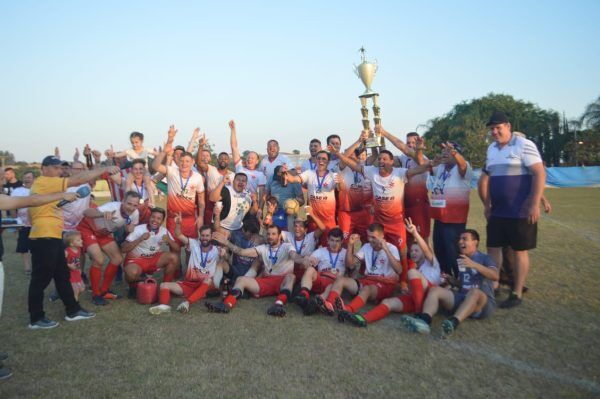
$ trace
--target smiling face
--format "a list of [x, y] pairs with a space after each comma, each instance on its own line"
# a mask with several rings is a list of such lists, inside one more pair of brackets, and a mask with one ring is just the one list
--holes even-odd
[[203, 164], [207, 164], [210, 163], [211, 159], [211, 154], [210, 152], [206, 150], [202, 150], [201, 155], [201, 161]]
[[305, 237], [307, 229], [304, 222], [300, 220], [296, 220], [294, 224], [294, 236], [296, 240], [301, 240]]
[[337, 151], [340, 151], [341, 145], [341, 141], [340, 139], [336, 137], [333, 137], [328, 140], [328, 145], [330, 145], [334, 147]]
[[317, 154], [316, 161], [317, 165], [317, 169], [322, 171], [327, 169], [329, 161], [329, 158], [327, 153], [323, 151], [322, 151]]
[[380, 153], [378, 157], [379, 169], [380, 173], [389, 174], [393, 170], [393, 166], [394, 162], [393, 157], [390, 157], [388, 153]]
[[148, 224], [151, 230], [156, 230], [162, 225], [164, 218], [163, 214], [160, 212], [152, 212], [150, 216]]
[[131, 172], [133, 176], [136, 180], [139, 179], [143, 178], [145, 170], [145, 168], [143, 164], [138, 162], [133, 165], [131, 169]]
[[467, 232], [460, 234], [458, 245], [459, 243], [459, 249], [461, 254], [469, 256], [469, 257], [473, 255], [477, 250], [478, 245], [479, 241], [475, 240], [471, 234]]
[[180, 171], [185, 173], [190, 172], [193, 165], [193, 161], [192, 157], [188, 155], [183, 155], [180, 159], [179, 165]]
[[413, 261], [418, 265], [419, 265], [423, 262], [424, 258], [424, 254], [422, 250], [418, 244], [415, 243], [411, 245], [410, 252], [410, 256]]
[[127, 196], [122, 202], [122, 203], [121, 207], [123, 212], [127, 215], [132, 215], [138, 207], [139, 205], [139, 198], [134, 196]]
[[201, 229], [199, 232], [199, 238], [198, 238], [200, 242], [202, 247], [206, 248], [209, 247], [212, 239], [212, 232], [210, 228], [204, 228], [206, 229]]
[[511, 123], [502, 123], [500, 124], [496, 124], [489, 126], [491, 138], [501, 146], [506, 144], [510, 141], [511, 137]]
[[311, 157], [315, 157], [317, 154], [321, 149], [321, 144], [318, 142], [313, 142], [309, 144], [309, 150]]
[[250, 152], [249, 152], [246, 158], [246, 168], [252, 170], [256, 169], [257, 166], [259, 162], [259, 158], [257, 153], [253, 151], [252, 151]]
[[375, 251], [380, 251], [378, 250], [382, 249], [381, 242], [380, 242], [383, 238], [383, 232], [377, 231], [367, 231], [368, 239], [368, 241], [372, 247]]
[[267, 144], [267, 153], [269, 157], [269, 158], [273, 159], [277, 157], [279, 153], [279, 145], [276, 141], [272, 140], [270, 140]]
[[272, 226], [268, 228], [267, 233], [267, 243], [272, 247], [279, 245], [280, 241], [280, 233], [278, 228], [274, 226]]
[[26, 172], [22, 177], [22, 181], [24, 186], [30, 188], [32, 185], [34, 181], [34, 176], [32, 172]]
[[62, 173], [62, 167], [59, 165], [49, 165], [47, 166], [42, 166], [41, 168], [43, 176], [52, 177], [60, 177]]
[[143, 140], [136, 136], [135, 136], [130, 139], [130, 140], [132, 147], [135, 151], [140, 151], [142, 148], [143, 144]]
[[223, 153], [219, 154], [217, 160], [218, 169], [223, 170], [228, 168], [230, 159], [228, 154]]
[[233, 183], [233, 187], [235, 191], [239, 193], [243, 192], [247, 185], [247, 177], [239, 174], [235, 176]]

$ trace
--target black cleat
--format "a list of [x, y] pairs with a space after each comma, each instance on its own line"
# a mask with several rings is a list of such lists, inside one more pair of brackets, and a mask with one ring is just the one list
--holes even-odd
[[294, 298], [294, 302], [304, 311], [307, 307], [309, 303], [309, 299], [307, 299], [305, 295], [299, 294]]
[[338, 313], [339, 314], [345, 312], [345, 306], [343, 301], [341, 297], [337, 296], [334, 302], [334, 308], [337, 314]]
[[267, 314], [272, 316], [283, 317], [286, 315], [286, 311], [283, 305], [275, 304], [276, 305], [272, 305], [267, 311]]
[[314, 299], [315, 298], [308, 299], [306, 307], [303, 309], [303, 313], [305, 316], [309, 316], [314, 314], [318, 311], [318, 307]]
[[209, 312], [216, 313], [229, 313], [230, 309], [228, 305], [227, 305], [223, 302], [205, 302], [205, 306], [206, 306]]

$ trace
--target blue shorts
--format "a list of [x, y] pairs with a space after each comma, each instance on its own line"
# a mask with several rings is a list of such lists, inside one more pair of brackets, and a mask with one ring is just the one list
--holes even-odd
[[[469, 318], [479, 319], [483, 319], [488, 317], [492, 314], [496, 307], [495, 301], [488, 298], [488, 299], [484, 307], [479, 311], [472, 313]], [[451, 313], [455, 313], [458, 308], [466, 298], [469, 292], [458, 291], [460, 292], [453, 292], [454, 298], [454, 306]]]

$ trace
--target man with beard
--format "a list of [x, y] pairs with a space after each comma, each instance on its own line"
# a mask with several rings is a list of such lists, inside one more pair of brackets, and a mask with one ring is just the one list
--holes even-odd
[[315, 138], [310, 141], [309, 148], [310, 158], [304, 161], [301, 166], [301, 172], [309, 170], [315, 170], [317, 166], [317, 153], [322, 149], [321, 145], [321, 141]]
[[125, 191], [134, 191], [140, 194], [140, 203], [138, 207], [138, 211], [140, 216], [140, 224], [144, 224], [148, 222], [150, 217], [150, 211], [154, 206], [154, 190], [151, 178], [146, 168], [146, 162], [142, 159], [133, 159], [130, 172], [127, 177], [125, 183]]
[[211, 153], [203, 148], [205, 140], [201, 140], [201, 145], [197, 157], [197, 165], [198, 171], [204, 176], [206, 190], [205, 191], [205, 197], [206, 205], [204, 214], [204, 224], [208, 225], [212, 224], [213, 210], [215, 202], [210, 200], [210, 197], [224, 177], [228, 177], [230, 185], [234, 178], [234, 173], [228, 169], [230, 160], [229, 155], [222, 151], [217, 158], [217, 167], [209, 164], [211, 160]]
[[163, 282], [160, 286], [159, 300], [160, 304], [149, 309], [150, 313], [156, 315], [172, 310], [169, 304], [171, 292], [186, 299], [178, 305], [177, 310], [183, 313], [188, 313], [191, 305], [206, 296], [207, 291], [211, 288], [218, 289], [224, 272], [228, 272], [228, 266], [225, 260], [225, 251], [211, 244], [212, 236], [211, 226], [202, 226], [199, 230], [199, 239], [190, 239], [180, 232], [180, 217], [176, 218], [176, 238], [186, 246], [191, 255], [188, 263], [188, 267], [183, 281], [177, 282]]
[[[178, 268], [178, 258], [173, 252], [180, 250], [179, 246], [167, 230], [162, 224], [166, 216], [165, 210], [161, 208], [151, 208], [148, 222], [137, 226], [126, 238], [125, 242], [121, 245], [121, 251], [126, 254], [124, 265], [125, 278], [129, 285], [129, 294], [130, 299], [135, 298], [137, 288], [137, 284], [140, 280], [143, 274], [150, 275], [154, 274], [158, 269], [164, 269], [165, 280], [172, 280], [175, 272]], [[172, 252], [161, 252], [161, 243], [166, 243]]]
[[[305, 209], [307, 220], [294, 219], [293, 232], [287, 231], [282, 232], [284, 242], [291, 243], [294, 247], [297, 254], [306, 257], [311, 255], [315, 250], [326, 228], [320, 219], [312, 213], [311, 207], [307, 206]], [[294, 272], [297, 283], [301, 280], [306, 268], [304, 264], [296, 263], [294, 265]], [[318, 228], [308, 233], [308, 218], [312, 219]]]
[[262, 209], [263, 200], [266, 182], [266, 177], [263, 172], [258, 169], [259, 159], [259, 155], [254, 151], [249, 151], [246, 157], [245, 165], [242, 164], [242, 159], [239, 151], [235, 121], [231, 120], [229, 123], [231, 133], [230, 140], [233, 161], [236, 173], [242, 173], [246, 174], [248, 180], [247, 185], [247, 189], [252, 193], [256, 194], [259, 202], [259, 209]]
[[[278, 226], [270, 225], [267, 229], [267, 243], [253, 248], [242, 249], [229, 242], [222, 234], [215, 234], [214, 238], [237, 255], [258, 257], [262, 266], [262, 272], [257, 274], [252, 268], [244, 277], [238, 278], [230, 294], [221, 302], [207, 302], [206, 306], [210, 312], [221, 313], [229, 313], [246, 290], [256, 298], [277, 295], [275, 304], [268, 309], [267, 314], [274, 316], [282, 317], [286, 315], [285, 305], [289, 299], [294, 284], [293, 263], [299, 261], [299, 256], [291, 244], [281, 242], [281, 230]], [[303, 259], [306, 263], [308, 258]]]

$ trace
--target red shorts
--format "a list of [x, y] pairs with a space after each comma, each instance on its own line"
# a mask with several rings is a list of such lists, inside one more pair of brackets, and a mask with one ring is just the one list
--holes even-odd
[[431, 225], [429, 213], [429, 204], [426, 203], [405, 209], [405, 217], [410, 218], [415, 226], [416, 226], [419, 233], [423, 238], [427, 239], [430, 235], [430, 225]]
[[339, 211], [338, 216], [339, 227], [344, 232], [344, 241], [346, 243], [350, 234], [359, 234], [362, 242], [367, 242], [367, 231], [370, 224], [371, 216], [367, 209], [353, 212], [343, 211]]
[[397, 224], [393, 225], [384, 225], [384, 237], [386, 241], [397, 247], [399, 251], [407, 248], [406, 237], [406, 231], [404, 221], [402, 221]]
[[[412, 295], [408, 294], [403, 294], [396, 297], [403, 303], [403, 308], [402, 313], [414, 313], [415, 311], [414, 301]], [[425, 296], [426, 296], [428, 289], [435, 286], [435, 285], [428, 281], [427, 287], [425, 291]]]
[[318, 272], [315, 280], [313, 283], [312, 289], [311, 291], [317, 294], [322, 294], [328, 286], [332, 284], [336, 279], [336, 275], [330, 272]]
[[293, 273], [295, 276], [295, 281], [296, 283], [300, 283], [304, 274], [305, 273], [307, 269], [301, 266], [302, 265], [295, 264]]
[[256, 282], [258, 283], [259, 287], [259, 293], [254, 297], [261, 298], [259, 297], [273, 296], [279, 294], [282, 282], [286, 275], [272, 275], [270, 276], [260, 277], [256, 278]]
[[97, 244], [101, 247], [105, 246], [111, 242], [115, 242], [112, 233], [104, 234], [97, 234], [89, 225], [85, 219], [77, 226], [77, 230], [81, 233], [83, 244], [84, 251], [91, 245]]
[[201, 286], [206, 278], [211, 278], [207, 276], [205, 277], [195, 281], [181, 281], [176, 283], [179, 285], [183, 292], [183, 296], [187, 298], [197, 289]]
[[[198, 230], [196, 226], [196, 216], [182, 216], [181, 227], [181, 233], [185, 236], [189, 238], [198, 238]], [[175, 225], [174, 217], [168, 217], [166, 225], [167, 229], [171, 234], [176, 242], [181, 246], [184, 244], [180, 242], [175, 235]]]
[[152, 256], [146, 257], [126, 257], [124, 263], [125, 267], [131, 264], [135, 264], [141, 267], [143, 273], [148, 274], [153, 274], [158, 268], [158, 262], [163, 253], [162, 252], [158, 252]]
[[379, 301], [392, 296], [398, 282], [391, 279], [373, 276], [369, 276], [358, 279], [359, 285], [360, 285], [359, 289], [366, 286], [375, 286], [377, 289], [377, 293], [376, 300]]

